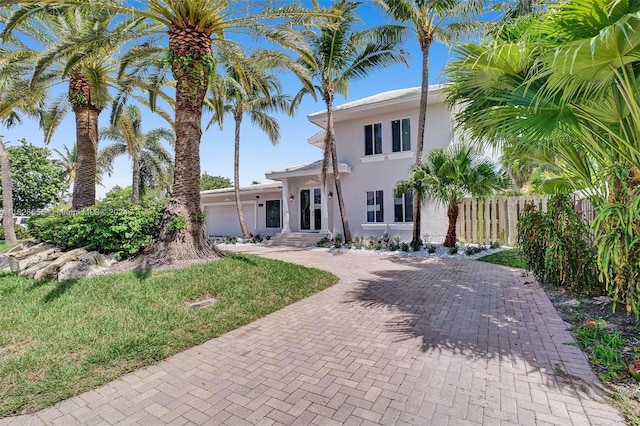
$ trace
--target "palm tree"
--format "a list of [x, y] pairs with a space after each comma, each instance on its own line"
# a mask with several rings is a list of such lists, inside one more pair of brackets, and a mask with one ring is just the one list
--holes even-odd
[[327, 114], [321, 174], [321, 184], [326, 189], [326, 176], [330, 163], [332, 167], [336, 194], [340, 212], [345, 241], [352, 241], [342, 191], [336, 151], [333, 112], [333, 101], [336, 93], [347, 96], [350, 81], [366, 77], [370, 72], [395, 63], [406, 63], [406, 54], [400, 47], [404, 31], [401, 27], [388, 25], [358, 31], [354, 29], [358, 21], [355, 12], [360, 3], [347, 0], [336, 0], [330, 9], [340, 18], [329, 19], [327, 24], [316, 31], [308, 30], [303, 33], [306, 43], [306, 54], [300, 56], [299, 61], [311, 73], [314, 84], [313, 88], [303, 87], [294, 100], [298, 103], [303, 95], [309, 93], [314, 96], [319, 95], [325, 103]]
[[[455, 38], [481, 28], [482, 24], [477, 20], [483, 11], [484, 2], [480, 0], [446, 0], [442, 1], [432, 0], [375, 0], [389, 15], [399, 22], [407, 23], [416, 36], [422, 55], [422, 65], [421, 94], [419, 110], [418, 129], [416, 136], [416, 152], [415, 163], [417, 167], [423, 160], [425, 131], [429, 88], [429, 54], [432, 43], [436, 41], [449, 45]], [[411, 245], [415, 248], [421, 247], [421, 215], [419, 193], [414, 193], [413, 214], [414, 219]]]
[[[16, 39], [11, 38], [0, 45], [0, 123], [7, 127], [11, 127], [20, 123], [21, 119], [20, 113], [35, 117], [43, 109], [47, 94], [47, 85], [45, 79], [36, 80], [31, 88], [26, 77], [33, 64], [36, 52], [30, 49]], [[15, 231], [13, 215], [13, 199], [11, 169], [5, 146], [0, 135], [0, 159], [2, 198], [2, 220], [5, 236], [5, 242], [12, 244], [17, 242]]]
[[114, 141], [111, 145], [102, 148], [98, 155], [98, 161], [99, 169], [111, 174], [115, 158], [124, 154], [128, 154], [132, 161], [132, 191], [131, 200], [132, 204], [138, 204], [140, 200], [140, 195], [147, 186], [161, 186], [166, 180], [167, 171], [172, 162], [171, 154], [162, 146], [163, 139], [173, 145], [175, 136], [171, 130], [163, 128], [157, 128], [145, 133], [142, 129], [142, 117], [140, 111], [136, 106], [130, 105], [125, 108], [116, 124], [112, 127], [100, 130], [100, 139]]
[[[45, 142], [49, 141], [55, 129], [70, 108], [74, 113], [76, 124], [77, 152], [76, 173], [73, 186], [72, 209], [76, 210], [91, 206], [95, 203], [97, 173], [98, 117], [112, 99], [109, 89], [113, 88], [119, 92], [131, 93], [133, 83], [141, 83], [140, 79], [133, 81], [120, 74], [120, 81], [115, 80], [116, 68], [115, 55], [128, 43], [141, 35], [153, 31], [153, 27], [139, 18], [128, 18], [114, 23], [115, 13], [105, 9], [65, 8], [55, 2], [26, 2], [25, 6], [15, 12], [1, 33], [4, 38], [25, 22], [34, 22], [45, 36], [46, 41], [42, 46], [43, 53], [34, 68], [32, 79], [38, 78], [44, 73], [54, 73], [53, 78], [58, 82], [68, 82], [67, 98], [59, 99], [47, 113], [41, 117], [41, 124], [50, 127], [45, 130]], [[42, 43], [42, 35], [36, 42]]]
[[64, 171], [66, 176], [66, 186], [61, 195], [63, 199], [69, 195], [69, 189], [72, 187], [75, 177], [77, 158], [77, 151], [76, 144], [74, 144], [70, 150], [65, 144], [63, 147], [64, 152], [56, 149], [52, 150], [58, 154], [59, 158], [57, 160], [60, 165]]
[[[223, 78], [214, 79], [212, 83], [212, 93], [219, 98], [210, 100], [211, 105], [221, 100], [224, 104], [222, 107], [224, 112], [233, 116], [235, 124], [234, 153], [234, 184], [235, 200], [238, 218], [243, 238], [251, 238], [247, 227], [240, 198], [239, 158], [240, 144], [240, 131], [243, 118], [247, 114], [253, 124], [267, 134], [272, 144], [277, 144], [280, 138], [280, 129], [278, 121], [268, 113], [276, 112], [293, 114], [289, 96], [280, 93], [281, 88], [277, 77], [269, 72], [268, 68], [271, 64], [273, 56], [269, 51], [258, 50], [247, 56], [237, 49], [229, 49], [222, 57], [225, 74]], [[215, 112], [208, 125], [216, 121], [221, 123], [223, 117]]]
[[396, 195], [407, 193], [411, 191], [421, 193], [421, 199], [431, 200], [446, 206], [448, 219], [448, 228], [444, 246], [449, 247], [455, 246], [457, 240], [456, 227], [459, 205], [465, 196], [481, 197], [494, 193], [505, 186], [505, 182], [501, 175], [495, 172], [495, 166], [490, 160], [480, 157], [477, 150], [469, 146], [456, 144], [444, 149], [437, 149], [430, 152], [426, 161], [413, 167], [408, 180], [399, 182], [396, 188]]

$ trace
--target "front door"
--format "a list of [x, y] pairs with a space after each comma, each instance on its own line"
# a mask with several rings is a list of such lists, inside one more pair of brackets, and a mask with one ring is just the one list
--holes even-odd
[[304, 189], [300, 191], [300, 229], [308, 231], [319, 231], [322, 225], [321, 220], [322, 216], [321, 209], [321, 193], [320, 188], [315, 188], [311, 189]]

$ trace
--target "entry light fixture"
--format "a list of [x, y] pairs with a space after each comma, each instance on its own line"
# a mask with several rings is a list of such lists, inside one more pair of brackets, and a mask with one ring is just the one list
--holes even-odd
[[294, 196], [292, 193], [289, 198], [289, 200], [292, 204], [294, 200]]
[[328, 194], [328, 199], [331, 200], [333, 196], [333, 192], [332, 194], [331, 190]]

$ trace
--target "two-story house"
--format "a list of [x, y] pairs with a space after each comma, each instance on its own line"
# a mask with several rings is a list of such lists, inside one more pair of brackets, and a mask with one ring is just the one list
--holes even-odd
[[[413, 221], [412, 199], [410, 195], [395, 198], [394, 189], [398, 181], [406, 179], [415, 158], [415, 136], [417, 132], [420, 95], [420, 87], [386, 92], [335, 107], [334, 120], [339, 170], [349, 225], [353, 236], [363, 237], [388, 235], [392, 237], [399, 235], [405, 242], [410, 240]], [[342, 234], [342, 226], [338, 205], [334, 192], [333, 169], [329, 170], [327, 187], [323, 188], [320, 183], [321, 159], [314, 162], [268, 172], [264, 175], [273, 182], [241, 188], [241, 197], [245, 218], [250, 232], [264, 236], [293, 233]], [[201, 203], [206, 212], [207, 227], [210, 235], [240, 235], [233, 188], [201, 192]], [[431, 86], [424, 146], [425, 153], [434, 148], [446, 147], [452, 142], [453, 126], [451, 114], [443, 101], [441, 86]], [[445, 236], [447, 223], [445, 209], [432, 203], [424, 203], [422, 218], [422, 233], [426, 241], [439, 241]], [[323, 130], [326, 123], [326, 111], [309, 114], [308, 119]], [[322, 130], [309, 139], [309, 143], [322, 148], [325, 134]]]

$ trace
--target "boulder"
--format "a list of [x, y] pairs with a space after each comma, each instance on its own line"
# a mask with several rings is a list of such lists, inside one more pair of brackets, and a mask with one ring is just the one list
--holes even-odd
[[66, 263], [79, 260], [81, 256], [85, 255], [87, 252], [87, 250], [83, 248], [79, 248], [62, 253], [59, 257], [49, 264], [47, 267], [36, 272], [33, 278], [36, 280], [58, 279], [58, 274], [62, 266]]
[[53, 261], [54, 260], [50, 260], [48, 261], [43, 261], [39, 263], [37, 263], [26, 269], [22, 270], [20, 270], [19, 275], [27, 277], [33, 279], [36, 273], [41, 270], [49, 266]]
[[20, 271], [28, 269], [35, 265], [45, 262], [54, 261], [62, 255], [62, 251], [54, 246], [50, 246], [50, 248], [46, 250], [34, 253], [30, 256], [25, 258], [19, 259], [19, 267]]
[[96, 264], [89, 264], [82, 261], [71, 261], [61, 267], [57, 277], [59, 281], [73, 279], [86, 278], [105, 274], [108, 270], [108, 268], [100, 266]]
[[80, 257], [80, 261], [81, 261], [88, 265], [96, 265], [100, 267], [107, 268], [117, 262], [117, 261], [110, 256], [105, 255], [100, 253], [96, 251], [91, 251]]
[[11, 251], [7, 253], [10, 254], [17, 259], [24, 259], [39, 253], [50, 250], [56, 248], [55, 246], [47, 243], [41, 243], [34, 245], [30, 246], [24, 245], [22, 249], [17, 251]]

